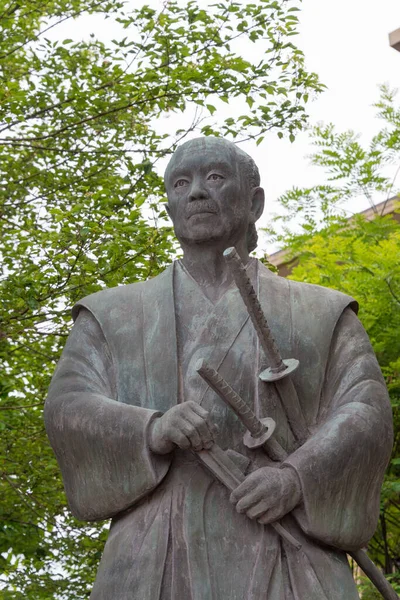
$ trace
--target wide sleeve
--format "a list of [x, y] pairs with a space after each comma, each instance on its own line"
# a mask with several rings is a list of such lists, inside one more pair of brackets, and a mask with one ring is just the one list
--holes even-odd
[[302, 486], [303, 502], [293, 513], [302, 528], [308, 535], [326, 544], [346, 550], [354, 550], [365, 546], [374, 533], [379, 515], [380, 491], [386, 466], [390, 457], [393, 440], [391, 407], [385, 384], [378, 364], [365, 330], [352, 310], [346, 309], [337, 324], [332, 341], [318, 419], [308, 440], [284, 462], [297, 470]]
[[105, 338], [99, 325], [91, 313], [82, 308], [73, 327], [52, 380], [45, 406], [45, 422], [48, 435], [62, 472], [66, 494], [71, 511], [78, 518], [84, 520], [95, 520], [109, 518], [133, 505], [156, 487], [166, 474], [170, 463], [170, 457], [154, 455], [147, 446], [148, 426], [154, 418], [160, 414], [155, 411], [122, 403], [117, 401], [114, 365]]

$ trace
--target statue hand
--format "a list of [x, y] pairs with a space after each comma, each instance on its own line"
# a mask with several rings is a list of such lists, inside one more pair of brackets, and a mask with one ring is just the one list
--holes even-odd
[[236, 505], [236, 510], [240, 513], [245, 513], [249, 518], [254, 519], [263, 524], [271, 523], [277, 521], [296, 507], [301, 500], [302, 495], [300, 483], [298, 476], [295, 470], [291, 468], [285, 468], [263, 467], [248, 475], [244, 481], [231, 494], [230, 501]]
[[214, 442], [214, 436], [216, 432], [216, 427], [209, 421], [209, 413], [197, 403], [193, 401], [188, 401], [170, 408], [163, 416], [156, 418], [150, 426], [149, 439], [149, 445], [152, 451], [158, 454], [165, 454], [172, 451], [177, 446], [182, 449], [191, 449], [196, 450], [209, 449]]

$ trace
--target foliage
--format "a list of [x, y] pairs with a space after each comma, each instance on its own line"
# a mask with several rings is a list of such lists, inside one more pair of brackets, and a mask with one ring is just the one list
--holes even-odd
[[[400, 592], [400, 579], [398, 575], [400, 568], [400, 335], [400, 203], [396, 204], [396, 214], [385, 214], [386, 203], [398, 194], [400, 185], [396, 177], [400, 171], [400, 106], [396, 105], [395, 93], [382, 86], [380, 100], [377, 105], [378, 115], [383, 121], [383, 127], [366, 148], [353, 132], [337, 133], [332, 125], [315, 127], [311, 133], [316, 149], [311, 162], [322, 167], [327, 175], [327, 183], [306, 189], [292, 189], [280, 198], [282, 214], [276, 217], [270, 231], [288, 252], [288, 260], [293, 259], [292, 279], [331, 287], [353, 296], [360, 304], [359, 316], [369, 335], [387, 383], [393, 408], [395, 428], [395, 444], [382, 491], [380, 520], [378, 529], [369, 547], [371, 558], [389, 574], [398, 573], [392, 580]], [[372, 208], [372, 217], [359, 214], [348, 220], [343, 209], [348, 201], [362, 194], [367, 198]], [[362, 598], [375, 598], [370, 585], [364, 581]], [[384, 198], [384, 204], [375, 205], [374, 198]]]
[[[49, 381], [71, 325], [70, 308], [77, 299], [104, 287], [145, 279], [157, 274], [171, 258], [175, 246], [171, 231], [163, 222], [163, 185], [156, 166], [171, 153], [176, 143], [196, 130], [205, 134], [223, 134], [239, 140], [249, 136], [259, 143], [270, 128], [292, 137], [306, 120], [305, 105], [309, 95], [322, 89], [315, 75], [305, 70], [303, 55], [292, 42], [298, 22], [296, 0], [261, 0], [256, 3], [225, 1], [202, 8], [195, 2], [165, 1], [160, 11], [147, 6], [132, 9], [128, 1], [57, 0], [0, 2], [0, 223], [1, 227], [0, 390], [1, 467], [0, 472], [0, 597], [4, 600], [30, 599], [87, 598], [105, 536], [104, 524], [86, 526], [75, 521], [68, 512], [58, 469], [46, 438], [42, 417], [42, 408]], [[85, 15], [105, 22], [104, 28], [119, 28], [117, 38], [107, 43], [91, 34], [81, 41], [75, 32], [75, 22]], [[219, 102], [225, 106], [223, 119], [218, 127], [212, 116]], [[70, 39], [60, 39], [59, 26], [69, 20]], [[245, 115], [236, 114], [239, 103], [246, 104]], [[243, 58], [250, 47], [257, 60]], [[179, 129], [169, 125], [175, 114]]]

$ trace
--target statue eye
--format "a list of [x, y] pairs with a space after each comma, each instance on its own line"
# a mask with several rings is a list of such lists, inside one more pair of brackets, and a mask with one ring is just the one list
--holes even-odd
[[211, 173], [208, 177], [207, 179], [212, 181], [216, 181], [224, 179], [224, 177], [216, 173]]
[[179, 179], [174, 185], [175, 188], [182, 187], [186, 186], [188, 183], [188, 181], [184, 179]]

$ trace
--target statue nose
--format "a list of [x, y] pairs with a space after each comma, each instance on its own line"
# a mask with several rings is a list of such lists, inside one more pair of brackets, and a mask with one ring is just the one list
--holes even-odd
[[206, 199], [210, 198], [207, 190], [200, 180], [194, 180], [192, 183], [190, 191], [188, 196], [189, 200]]

